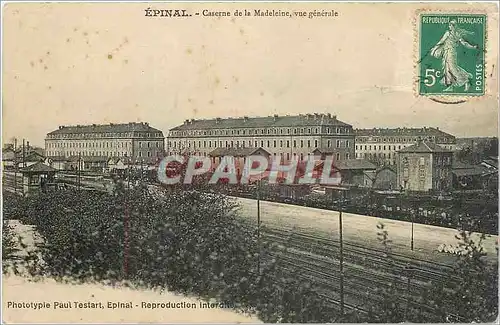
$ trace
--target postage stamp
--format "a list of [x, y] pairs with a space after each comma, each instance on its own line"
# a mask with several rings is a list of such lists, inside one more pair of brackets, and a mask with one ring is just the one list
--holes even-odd
[[421, 13], [419, 19], [419, 68], [418, 91], [419, 95], [468, 96], [480, 96], [485, 94], [485, 54], [486, 32], [486, 14], [449, 14]]

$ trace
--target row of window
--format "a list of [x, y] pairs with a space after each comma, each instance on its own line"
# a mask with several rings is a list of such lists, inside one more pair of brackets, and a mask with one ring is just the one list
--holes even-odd
[[47, 139], [69, 139], [74, 138], [72, 139], [93, 138], [107, 138], [111, 137], [126, 138], [139, 137], [148, 138], [163, 137], [163, 134], [160, 132], [133, 132], [118, 133], [113, 132], [109, 133], [73, 133], [55, 134], [51, 134], [47, 135]]
[[356, 158], [365, 159], [383, 158], [384, 159], [392, 159], [396, 157], [396, 153], [356, 153]]
[[[131, 143], [127, 142], [101, 142], [93, 141], [91, 142], [48, 142], [46, 145], [47, 149], [58, 148], [128, 148]], [[162, 142], [157, 142], [150, 141], [146, 142], [139, 142], [139, 148], [150, 148], [154, 147], [159, 148]]]
[[[96, 156], [117, 157], [126, 157], [130, 154], [126, 152], [112, 151], [48, 151], [47, 154], [48, 157], [55, 156], [77, 156], [79, 153], [83, 156]], [[138, 157], [151, 157], [155, 155], [150, 151], [146, 152], [146, 155], [143, 155], [143, 152], [138, 152]], [[161, 153], [160, 151], [156, 151], [156, 156], [159, 157]]]
[[[359, 145], [355, 145], [355, 150], [358, 151], [363, 151], [377, 150], [377, 146], [378, 147], [378, 151], [387, 150], [400, 150], [410, 145], [410, 144], [406, 145]], [[446, 149], [453, 150], [453, 146], [440, 146]]]
[[[274, 135], [293, 134], [319, 134], [321, 128], [273, 128], [271, 129], [234, 129], [218, 130], [198, 130], [176, 131], [170, 131], [170, 136], [187, 136], [228, 135], [265, 135], [265, 134], [269, 135], [274, 134]], [[324, 131], [328, 134], [336, 133], [337, 134], [347, 133], [351, 133], [352, 128], [342, 127], [326, 127]]]
[[365, 136], [356, 136], [355, 142], [380, 142], [397, 143], [416, 142], [419, 140], [423, 140], [431, 142], [443, 143], [447, 143], [451, 144], [455, 142], [454, 137], [440, 137], [436, 138], [435, 136], [421, 137], [420, 136], [416, 137], [404, 137], [396, 138], [388, 137], [390, 138], [384, 137], [376, 137], [374, 138], [370, 136], [369, 137]]
[[[406, 145], [400, 146], [402, 145], [395, 146], [397, 145], [378, 145], [378, 150], [399, 150], [405, 147], [406, 147]], [[355, 145], [355, 149], [356, 151], [363, 150], [367, 151], [368, 150], [372, 150], [372, 145]], [[373, 145], [373, 150], [377, 150], [377, 145]]]
[[[312, 148], [312, 140], [271, 140], [263, 141], [265, 140], [256, 141], [249, 140], [247, 141], [243, 140], [231, 141], [228, 140], [224, 141], [216, 141], [207, 140], [203, 141], [187, 141], [187, 143], [182, 141], [169, 141], [168, 144], [170, 148], [181, 148], [187, 145], [188, 148], [203, 148], [232, 147], [240, 147], [245, 148], [245, 146], [258, 148], [260, 143], [261, 148], [281, 148], [285, 147], [290, 148], [291, 146], [294, 148]], [[348, 149], [350, 146], [350, 140], [336, 140], [336, 147], [340, 148], [344, 146]], [[314, 139], [314, 148], [318, 148], [319, 141]], [[332, 141], [328, 139], [327, 146], [332, 148]]]

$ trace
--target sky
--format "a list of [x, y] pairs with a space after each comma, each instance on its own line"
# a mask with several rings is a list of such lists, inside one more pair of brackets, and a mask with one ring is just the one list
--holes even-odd
[[[164, 132], [188, 119], [316, 113], [330, 113], [357, 128], [435, 126], [458, 137], [493, 136], [498, 135], [498, 68], [498, 8], [491, 4], [435, 4], [431, 6], [415, 3], [378, 4], [318, 3], [228, 3], [224, 4], [182, 3], [11, 3], [3, 5], [3, 58], [2, 138], [4, 144], [14, 137], [28, 139], [31, 144], [43, 146], [46, 134], [62, 125], [106, 123], [147, 122]], [[423, 6], [436, 10], [483, 10], [488, 14], [487, 73], [487, 95], [459, 104], [443, 104], [415, 95], [417, 49], [414, 24], [415, 12]], [[206, 17], [202, 15], [185, 18], [145, 17], [147, 7], [154, 9], [185, 9], [192, 13], [204, 10], [233, 12], [237, 9], [268, 9], [298, 11], [335, 10], [340, 14], [336, 17], [300, 18], [268, 17]]]

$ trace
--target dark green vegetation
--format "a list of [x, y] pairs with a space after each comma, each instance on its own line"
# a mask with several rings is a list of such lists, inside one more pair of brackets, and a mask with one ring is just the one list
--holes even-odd
[[[30, 273], [75, 281], [116, 281], [127, 280], [142, 287], [163, 287], [173, 291], [215, 299], [233, 304], [240, 310], [254, 313], [265, 322], [402, 322], [493, 321], [497, 313], [497, 276], [496, 265], [488, 265], [483, 261], [481, 249], [469, 241], [467, 233], [461, 233], [464, 248], [472, 251], [468, 255], [459, 257], [452, 272], [429, 289], [423, 289], [411, 296], [417, 296], [421, 305], [433, 305], [438, 312], [430, 314], [411, 303], [390, 285], [380, 288], [380, 299], [362, 311], [346, 308], [344, 315], [340, 314], [338, 299], [325, 297], [322, 289], [316, 282], [301, 278], [301, 266], [291, 267], [279, 260], [286, 247], [277, 245], [270, 240], [259, 239], [255, 228], [240, 222], [232, 200], [219, 194], [204, 194], [194, 190], [172, 189], [163, 195], [155, 194], [144, 186], [127, 189], [118, 182], [114, 194], [89, 191], [68, 190], [40, 193], [24, 198], [4, 193], [4, 219], [20, 219], [22, 223], [34, 225], [45, 242], [38, 249], [43, 262], [37, 261], [35, 254], [29, 254], [27, 263]], [[8, 259], [14, 244], [7, 228], [3, 228], [3, 258]], [[381, 245], [387, 250], [386, 259], [391, 262], [390, 239], [382, 226], [380, 230]], [[447, 283], [447, 277], [460, 280]]]

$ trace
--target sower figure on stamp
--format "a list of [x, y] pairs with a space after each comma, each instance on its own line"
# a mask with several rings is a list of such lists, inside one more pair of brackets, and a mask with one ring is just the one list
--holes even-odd
[[456, 27], [456, 21], [452, 20], [449, 24], [448, 29], [438, 43], [431, 49], [430, 54], [435, 57], [442, 59], [443, 77], [440, 82], [447, 87], [444, 91], [452, 91], [454, 87], [460, 87], [464, 86], [464, 90], [467, 92], [470, 86], [470, 81], [473, 77], [471, 73], [468, 72], [457, 64], [457, 49], [460, 44], [469, 49], [477, 49], [478, 45], [472, 45], [463, 38], [464, 36], [474, 34], [472, 32]]

